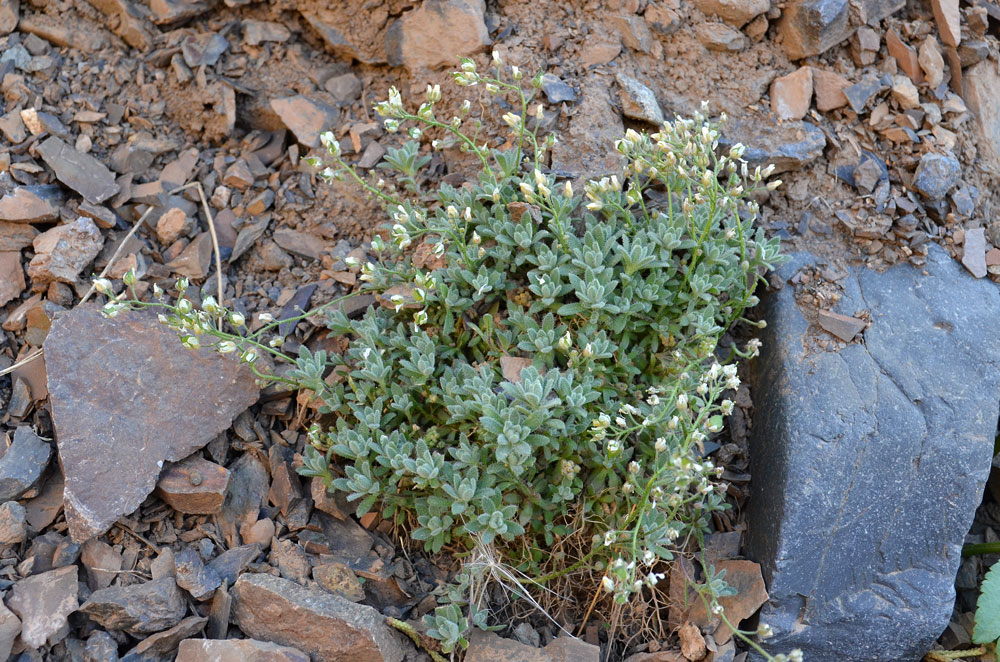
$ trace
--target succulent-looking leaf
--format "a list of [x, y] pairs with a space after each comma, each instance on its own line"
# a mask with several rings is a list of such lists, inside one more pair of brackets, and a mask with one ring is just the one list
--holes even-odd
[[977, 644], [989, 643], [1000, 639], [1000, 562], [993, 565], [987, 573], [981, 585], [981, 591], [977, 604], [973, 635], [973, 642]]

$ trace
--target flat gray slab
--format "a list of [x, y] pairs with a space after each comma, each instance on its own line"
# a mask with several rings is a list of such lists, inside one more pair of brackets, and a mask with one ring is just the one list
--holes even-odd
[[[809, 325], [796, 304], [791, 284], [765, 298], [768, 325], [753, 377], [756, 406], [751, 447], [753, 480], [747, 543], [751, 558], [761, 563], [771, 598], [762, 611], [761, 621], [770, 624], [777, 636], [767, 642], [774, 653], [800, 647], [809, 662], [918, 661], [947, 625], [952, 609], [961, 545], [979, 503], [990, 466], [1000, 400], [1000, 291], [992, 282], [975, 279], [937, 246], [931, 246], [925, 274], [910, 266], [897, 266], [882, 274], [863, 269], [851, 271], [843, 281], [844, 295], [834, 312], [849, 315], [868, 309], [873, 323], [853, 342], [836, 351], [811, 350]], [[799, 254], [780, 271], [785, 279], [816, 258]]]

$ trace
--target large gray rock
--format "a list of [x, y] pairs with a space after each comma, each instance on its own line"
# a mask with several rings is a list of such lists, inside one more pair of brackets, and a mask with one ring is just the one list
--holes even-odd
[[[974, 279], [937, 246], [931, 246], [924, 274], [907, 265], [880, 274], [864, 269], [850, 271], [837, 312], [850, 315], [867, 308], [873, 321], [857, 342], [827, 352], [810, 340], [814, 332], [796, 304], [791, 285], [767, 297], [764, 349], [754, 368], [756, 410], [751, 445], [753, 489], [749, 514], [748, 555], [761, 564], [771, 599], [762, 609], [761, 621], [771, 625], [776, 635], [769, 643], [774, 650], [801, 648], [810, 662], [918, 661], [947, 625], [954, 602], [954, 583], [962, 544], [981, 496], [990, 467], [1000, 399], [1000, 340], [994, 330], [1000, 313], [1000, 290], [990, 282]], [[800, 255], [779, 272], [786, 278], [816, 258]]]
[[857, 23], [861, 24], [878, 21], [905, 6], [905, 0], [862, 0], [852, 3], [847, 0], [792, 0], [785, 7], [778, 25], [778, 32], [787, 56], [793, 60], [819, 54], [848, 38], [857, 26], [851, 19], [850, 5], [857, 4]]

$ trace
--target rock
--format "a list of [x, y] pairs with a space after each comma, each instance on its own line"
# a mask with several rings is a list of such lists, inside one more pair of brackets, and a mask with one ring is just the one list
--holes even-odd
[[861, 115], [864, 111], [869, 101], [876, 95], [890, 88], [892, 80], [888, 75], [881, 76], [873, 73], [869, 73], [862, 77], [860, 81], [843, 89], [843, 91], [852, 109], [856, 113]]
[[634, 15], [623, 15], [613, 14], [605, 17], [605, 21], [612, 31], [621, 37], [622, 44], [629, 49], [645, 53], [651, 53], [653, 49], [655, 40], [646, 22], [642, 17]]
[[[732, 595], [720, 597], [719, 601], [731, 623], [735, 625], [754, 614], [768, 598], [759, 563], [746, 560], [727, 560], [716, 563], [717, 571], [724, 571], [727, 584], [736, 592]], [[696, 600], [690, 609], [689, 618], [696, 624], [703, 628], [711, 628], [716, 618], [709, 613], [704, 601]], [[715, 628], [713, 634], [716, 643], [723, 644], [731, 639], [732, 630], [723, 622]]]
[[938, 32], [943, 43], [952, 47], [957, 47], [961, 42], [961, 17], [958, 0], [930, 0], [938, 28]]
[[283, 24], [267, 21], [262, 21], [250, 19], [243, 20], [244, 34], [244, 41], [251, 46], [255, 46], [267, 42], [287, 42], [291, 37], [291, 32]]
[[17, 144], [23, 142], [27, 137], [27, 132], [19, 112], [13, 110], [4, 115], [0, 116], [0, 131], [7, 139], [12, 144]]
[[61, 472], [57, 469], [42, 483], [40, 494], [25, 503], [26, 511], [26, 519], [29, 526], [36, 530], [42, 530], [51, 524], [62, 510], [62, 502], [63, 480]]
[[26, 512], [24, 507], [16, 501], [8, 501], [0, 504], [0, 545], [8, 545], [20, 543], [24, 541], [26, 536]]
[[274, 241], [278, 246], [287, 251], [312, 260], [319, 260], [325, 247], [324, 242], [315, 236], [287, 228], [278, 228], [272, 235]]
[[0, 220], [21, 223], [39, 223], [57, 220], [59, 216], [59, 210], [64, 201], [64, 197], [60, 188], [55, 185], [34, 185], [15, 188], [12, 192], [0, 198]]
[[221, 576], [213, 570], [205, 566], [198, 552], [192, 547], [184, 547], [175, 557], [176, 581], [178, 586], [188, 592], [195, 600], [202, 601], [209, 599], [222, 582]]
[[181, 22], [198, 16], [210, 10], [218, 4], [218, 0], [148, 0], [148, 5], [153, 15], [152, 20], [158, 25], [166, 25]]
[[156, 633], [143, 639], [122, 658], [122, 662], [154, 662], [165, 659], [171, 659], [181, 641], [194, 636], [204, 630], [208, 621], [207, 617], [192, 616], [184, 619], [175, 626], [164, 631]]
[[801, 120], [809, 110], [813, 93], [813, 71], [811, 67], [802, 67], [791, 73], [777, 78], [772, 82], [770, 90], [772, 112], [781, 120]]
[[92, 539], [85, 542], [81, 547], [81, 560], [87, 573], [87, 583], [91, 591], [107, 588], [117, 576], [122, 567], [123, 559], [122, 554], [106, 543], [96, 539]]
[[336, 562], [312, 567], [312, 577], [314, 581], [329, 592], [352, 602], [361, 602], [365, 597], [364, 587], [353, 571], [346, 565]]
[[188, 67], [195, 68], [202, 66], [214, 66], [229, 47], [227, 40], [221, 35], [217, 33], [201, 33], [197, 34], [190, 34], [181, 41], [181, 54]]
[[332, 77], [325, 82], [324, 89], [334, 97], [339, 104], [344, 105], [349, 105], [359, 98], [362, 92], [362, 84], [360, 79], [352, 73], [348, 73], [341, 75]]
[[762, 119], [755, 120], [752, 116], [741, 120], [731, 119], [723, 129], [723, 138], [719, 141], [725, 150], [738, 142], [748, 146], [743, 157], [747, 161], [751, 169], [759, 165], [765, 168], [769, 163], [775, 166], [775, 174], [799, 169], [810, 163], [821, 155], [826, 144], [826, 139], [821, 129], [808, 122], [784, 122], [780, 126]]
[[866, 324], [863, 320], [831, 311], [823, 310], [818, 311], [818, 323], [823, 329], [837, 337], [844, 342], [850, 342], [865, 328]]
[[785, 6], [777, 25], [778, 34], [788, 59], [795, 60], [822, 53], [850, 36], [849, 15], [849, 0], [794, 0]]
[[141, 51], [149, 51], [153, 45], [152, 28], [146, 19], [141, 16], [128, 0], [88, 0], [89, 3], [111, 18], [112, 30], [130, 46]]
[[621, 52], [622, 48], [620, 38], [613, 41], [602, 40], [586, 41], [579, 52], [579, 59], [584, 69], [590, 69], [596, 66], [609, 63], [617, 57]]
[[565, 176], [583, 180], [596, 179], [613, 174], [621, 175], [624, 165], [622, 155], [614, 149], [614, 143], [624, 135], [624, 126], [620, 116], [612, 107], [608, 88], [590, 76], [583, 82], [582, 99], [561, 138], [552, 149], [552, 168]]
[[[412, 73], [427, 69], [434, 69], [455, 65], [456, 59], [483, 51], [491, 43], [485, 23], [486, 0], [426, 0], [417, 8], [403, 13], [388, 29], [385, 36], [385, 48], [390, 66], [404, 66]], [[448, 35], [448, 48], [442, 48], [441, 35]]]
[[0, 220], [0, 252], [18, 252], [22, 249], [30, 245], [35, 237], [39, 234], [37, 230], [27, 223], [11, 223]]
[[72, 48], [87, 52], [95, 52], [104, 48], [108, 45], [110, 34], [92, 22], [83, 19], [68, 21], [58, 17], [40, 14], [27, 14], [21, 17], [18, 28], [21, 33], [35, 35], [57, 46]]
[[182, 186], [188, 182], [191, 178], [197, 165], [199, 158], [198, 150], [194, 148], [190, 148], [180, 153], [177, 158], [165, 165], [160, 174], [159, 181], [165, 190], [171, 190]]
[[[747, 528], [747, 556], [760, 562], [771, 598], [759, 617], [776, 632], [768, 644], [772, 650], [802, 649], [808, 661], [919, 660], [949, 623], [955, 599], [954, 586], [962, 545], [980, 500], [990, 466], [1000, 398], [1000, 340], [993, 331], [1000, 308], [1000, 293], [994, 284], [973, 279], [942, 249], [931, 243], [923, 270], [902, 264], [882, 273], [854, 267], [840, 284], [845, 290], [837, 309], [845, 313], [867, 309], [873, 318], [863, 341], [831, 352], [805, 345], [809, 325], [796, 305], [794, 288], [787, 286], [766, 297], [762, 357], [753, 366], [752, 383], [766, 386], [754, 390], [755, 415], [750, 448], [751, 472], [766, 472], [776, 479], [752, 483]], [[815, 259], [801, 254], [778, 272], [784, 280]]]
[[109, 229], [115, 227], [119, 219], [114, 212], [103, 206], [99, 205], [93, 205], [85, 200], [80, 202], [78, 209], [78, 213], [89, 218], [94, 221], [97, 226], [102, 229]]
[[119, 658], [118, 653], [118, 644], [107, 632], [99, 630], [90, 635], [84, 648], [84, 662], [118, 662]]
[[918, 53], [918, 61], [925, 75], [927, 84], [933, 89], [938, 87], [942, 83], [944, 74], [944, 62], [940, 49], [936, 40], [932, 35], [928, 35], [921, 44]]
[[15, 583], [6, 599], [6, 605], [21, 621], [20, 641], [28, 648], [39, 648], [57, 643], [69, 633], [68, 615], [78, 609], [78, 597], [77, 568], [72, 565], [63, 567], [26, 578]]
[[689, 621], [682, 626], [678, 632], [682, 655], [689, 660], [700, 660], [706, 655], [707, 649], [705, 640], [699, 628]]
[[913, 83], [918, 84], [923, 81], [923, 74], [919, 64], [917, 52], [910, 46], [903, 42], [894, 29], [889, 29], [886, 33], [886, 43], [890, 54], [896, 61], [899, 68], [911, 79]]
[[0, 460], [0, 501], [11, 501], [19, 498], [37, 485], [49, 463], [52, 452], [51, 446], [34, 433], [29, 426], [23, 425], [16, 428], [13, 441]]
[[188, 639], [180, 642], [176, 662], [309, 662], [309, 657], [297, 649], [272, 643], [250, 639], [211, 640], [207, 639]]
[[27, 286], [22, 265], [20, 251], [0, 251], [0, 306], [4, 306], [10, 301], [20, 296]]
[[974, 116], [979, 139], [976, 143], [981, 158], [977, 159], [979, 166], [994, 174], [1000, 173], [1000, 104], [996, 100], [996, 90], [1000, 89], [1000, 76], [994, 63], [985, 60], [965, 70], [963, 82], [965, 91], [965, 100]]
[[231, 548], [213, 559], [208, 564], [208, 568], [220, 577], [223, 583], [230, 585], [234, 583], [238, 577], [261, 553], [261, 546], [253, 544], [248, 544]]
[[474, 629], [468, 636], [469, 644], [465, 658], [467, 662], [598, 662], [600, 657], [600, 647], [586, 643], [581, 640], [568, 636], [560, 636], [553, 640], [545, 648], [535, 648], [511, 639], [502, 638], [494, 633]]
[[240, 159], [235, 162], [226, 171], [223, 178], [223, 183], [228, 186], [240, 190], [244, 190], [253, 185], [255, 178], [249, 167], [244, 159]]
[[911, 187], [930, 200], [941, 200], [961, 179], [961, 167], [955, 156], [932, 153], [927, 153], [922, 156], [911, 182]]
[[[113, 319], [105, 319], [96, 307], [82, 305], [55, 319], [45, 344], [50, 400], [61, 465], [65, 475], [64, 499], [69, 530], [75, 540], [85, 540], [106, 531], [121, 515], [132, 512], [153, 489], [163, 463], [187, 457], [230, 426], [234, 417], [256, 401], [259, 392], [251, 371], [236, 360], [205, 348], [182, 352], [175, 333], [159, 324], [154, 317], [137, 313], [122, 313]], [[174, 385], [151, 391], [147, 384]], [[103, 413], [112, 409], [119, 413], [110, 419]]]
[[261, 214], [270, 208], [274, 201], [274, 192], [270, 189], [266, 189], [248, 202], [246, 206], [246, 213], [252, 216], [256, 216]]
[[919, 92], [916, 86], [908, 76], [898, 75], [893, 77], [893, 84], [891, 90], [891, 94], [903, 110], [919, 108], [920, 106]]
[[194, 226], [193, 220], [187, 215], [183, 209], [172, 207], [165, 212], [157, 219], [156, 228], [157, 238], [161, 245], [165, 246], [169, 246], [174, 243], [177, 239], [188, 234]]
[[987, 245], [984, 228], [973, 228], [965, 231], [965, 235], [963, 249], [962, 264], [968, 269], [971, 274], [977, 278], [984, 278], [987, 274], [987, 268], [986, 253]]
[[402, 662], [405, 648], [401, 635], [387, 626], [380, 614], [370, 607], [355, 604], [316, 588], [306, 588], [284, 579], [264, 574], [243, 574], [233, 587], [233, 622], [248, 636], [294, 647], [308, 654], [314, 662], [341, 662], [347, 660], [359, 662]]
[[316, 147], [319, 142], [319, 136], [321, 132], [334, 128], [339, 119], [339, 111], [318, 100], [301, 95], [281, 98], [271, 100], [270, 107], [276, 113], [283, 123], [295, 136], [300, 143], [308, 147]]
[[663, 113], [652, 90], [648, 87], [634, 78], [618, 73], [616, 77], [621, 89], [620, 100], [623, 113], [627, 117], [659, 126], [664, 123]]
[[257, 247], [256, 251], [261, 261], [261, 266], [267, 271], [279, 271], [290, 268], [294, 265], [294, 260], [286, 253], [272, 240], [266, 240]]
[[109, 630], [123, 630], [135, 635], [151, 634], [174, 627], [184, 616], [187, 606], [182, 594], [173, 578], [166, 577], [147, 582], [123, 587], [106, 588], [94, 592], [84, 604], [79, 607], [79, 611]]
[[52, 168], [59, 180], [93, 204], [98, 204], [119, 192], [119, 187], [112, 172], [93, 156], [79, 152], [53, 135], [37, 146], [38, 152], [47, 165]]
[[164, 265], [176, 274], [198, 280], [205, 278], [208, 274], [211, 266], [213, 254], [213, 247], [210, 233], [203, 232], [193, 239], [178, 256]]
[[224, 502], [222, 510], [218, 517], [219, 526], [230, 547], [235, 547], [241, 544], [242, 527], [249, 527], [258, 520], [260, 509], [268, 492], [268, 473], [262, 462], [254, 454], [246, 453], [229, 466], [232, 475], [229, 492]]
[[554, 74], [546, 73], [542, 77], [542, 90], [546, 95], [548, 102], [553, 104], [565, 102], [572, 102], [576, 100], [577, 95], [573, 87], [568, 84]]
[[708, 50], [722, 52], [738, 52], [744, 50], [749, 44], [747, 37], [741, 32], [725, 24], [719, 23], [700, 23], [695, 28], [695, 33], [699, 42]]
[[275, 540], [272, 544], [271, 557], [276, 564], [282, 577], [301, 585], [308, 584], [312, 568], [309, 556], [302, 547], [292, 540], [285, 540]]
[[17, 26], [19, 17], [19, 8], [20, 0], [0, 0], [0, 36], [4, 36], [14, 31]]
[[27, 273], [35, 285], [58, 281], [74, 283], [83, 269], [98, 256], [105, 240], [94, 222], [87, 217], [79, 216], [75, 221], [55, 227], [37, 236], [32, 243], [36, 253], [29, 263]]
[[244, 541], [248, 544], [255, 544], [260, 545], [263, 549], [269, 547], [276, 531], [275, 522], [269, 518], [262, 518], [251, 525], [242, 533]]
[[736, 28], [741, 28], [753, 18], [768, 11], [771, 5], [770, 0], [695, 0], [694, 5], [707, 16], [717, 16], [730, 25]]
[[8, 660], [16, 639], [21, 630], [21, 620], [12, 612], [0, 600], [0, 659]]
[[178, 463], [169, 465], [162, 472], [156, 486], [156, 494], [176, 511], [187, 514], [216, 514], [221, 510], [229, 484], [231, 474], [226, 468], [202, 458], [195, 454]]
[[142, 174], [152, 165], [155, 155], [148, 150], [131, 143], [122, 143], [111, 153], [109, 164], [112, 170], [120, 174]]

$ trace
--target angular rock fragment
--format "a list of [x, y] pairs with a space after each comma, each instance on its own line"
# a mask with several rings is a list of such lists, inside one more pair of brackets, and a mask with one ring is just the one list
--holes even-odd
[[695, 0], [694, 5], [707, 16], [717, 16], [733, 27], [740, 28], [757, 16], [766, 12], [770, 9], [770, 0]]
[[749, 43], [747, 37], [740, 31], [725, 24], [708, 22], [699, 24], [695, 27], [695, 34], [700, 43], [708, 50], [720, 52], [738, 52], [746, 49]]
[[102, 630], [97, 630], [87, 638], [87, 642], [84, 648], [85, 656], [85, 662], [119, 662], [118, 649], [118, 644], [108, 633]]
[[319, 260], [325, 247], [324, 242], [315, 236], [287, 228], [279, 228], [272, 234], [274, 242], [284, 250], [312, 260]]
[[113, 587], [95, 591], [84, 604], [80, 605], [79, 611], [85, 614], [105, 628], [111, 630], [123, 630], [136, 635], [151, 634], [173, 627], [184, 617], [187, 607], [181, 592], [171, 576], [152, 581], [123, 587]]
[[987, 274], [987, 267], [986, 254], [987, 244], [985, 236], [985, 230], [982, 228], [973, 228], [965, 231], [965, 236], [963, 246], [962, 264], [968, 269], [971, 274], [977, 278], [984, 278]]
[[848, 0], [796, 0], [786, 5], [778, 24], [778, 30], [786, 55], [793, 60], [819, 54], [849, 37], [850, 29], [848, 20], [849, 4]]
[[385, 625], [383, 619], [373, 608], [355, 604], [316, 588], [305, 588], [285, 579], [263, 574], [243, 574], [233, 588], [233, 621], [248, 636], [294, 647], [308, 654], [314, 662], [343, 662], [350, 660], [361, 662], [402, 662], [405, 645], [399, 633]]
[[310, 657], [297, 649], [268, 642], [251, 639], [235, 640], [188, 639], [180, 642], [176, 662], [309, 662]]
[[265, 42], [283, 42], [288, 41], [291, 37], [291, 32], [283, 24], [267, 21], [262, 21], [249, 19], [243, 21], [244, 33], [244, 40], [249, 45], [255, 46]]
[[[192, 351], [182, 350], [175, 333], [159, 324], [153, 316], [125, 312], [106, 320], [95, 307], [83, 305], [55, 319], [45, 344], [50, 399], [61, 464], [65, 474], [64, 498], [69, 531], [80, 542], [103, 532], [122, 515], [132, 512], [153, 489], [164, 462], [180, 460], [209, 442], [230, 425], [233, 418], [257, 400], [258, 390], [252, 373], [234, 360], [205, 348]], [[114, 410], [117, 415], [108, 417], [106, 412]]]
[[16, 429], [12, 443], [0, 460], [0, 502], [17, 499], [37, 485], [49, 463], [52, 452], [51, 446], [32, 431], [29, 426], [23, 425]]
[[914, 175], [911, 187], [930, 200], [941, 200], [961, 179], [961, 165], [954, 156], [931, 153], [927, 153], [922, 156]]
[[896, 61], [899, 68], [911, 79], [913, 83], [918, 84], [923, 81], [923, 74], [919, 65], [918, 56], [916, 50], [902, 41], [894, 29], [889, 29], [886, 34], [886, 44], [890, 54]]
[[831, 311], [821, 310], [818, 314], [818, 322], [822, 328], [845, 342], [850, 342], [864, 329], [866, 325], [864, 321], [854, 317], [845, 315]]
[[59, 209], [64, 201], [64, 197], [59, 187], [55, 185], [38, 185], [34, 186], [20, 186], [0, 199], [0, 221], [6, 221], [22, 223], [37, 223], [57, 220], [59, 216]]
[[[385, 38], [386, 48], [389, 64], [393, 66], [404, 66], [412, 73], [422, 70], [453, 66], [457, 58], [472, 55], [485, 49], [490, 43], [489, 34], [485, 24], [486, 0], [426, 0], [415, 9], [406, 12], [388, 28]], [[441, 48], [441, 35], [448, 35], [448, 48]]]
[[270, 107], [276, 113], [283, 123], [295, 136], [298, 141], [308, 147], [314, 147], [318, 144], [320, 133], [335, 127], [339, 117], [339, 111], [318, 100], [301, 95], [271, 100]]
[[0, 251], [0, 306], [6, 305], [10, 301], [20, 296], [27, 286], [22, 265], [20, 251]]
[[655, 40], [644, 18], [636, 15], [622, 15], [614, 14], [606, 17], [605, 19], [612, 32], [620, 36], [622, 44], [629, 49], [645, 53], [651, 53]]
[[102, 28], [86, 20], [67, 21], [56, 17], [37, 13], [22, 16], [18, 26], [19, 32], [35, 35], [58, 46], [78, 49], [87, 52], [94, 52], [100, 50], [108, 45], [110, 35]]
[[9, 659], [14, 643], [21, 630], [21, 620], [12, 612], [0, 600], [0, 659]]
[[741, 120], [732, 120], [723, 127], [723, 137], [719, 142], [727, 149], [738, 141], [747, 147], [743, 157], [751, 167], [773, 165], [775, 174], [799, 169], [810, 163], [821, 155], [826, 144], [826, 138], [822, 130], [809, 122], [799, 121], [789, 121], [778, 125], [762, 119], [755, 121], [752, 117]]
[[80, 216], [74, 222], [54, 227], [36, 237], [32, 242], [36, 253], [29, 263], [27, 273], [34, 284], [44, 284], [58, 281], [63, 282], [74, 283], [83, 269], [97, 257], [104, 242], [104, 238], [92, 220], [86, 217]]
[[469, 636], [469, 646], [466, 653], [466, 662], [496, 662], [509, 660], [523, 662], [598, 662], [600, 658], [600, 647], [589, 644], [570, 636], [560, 636], [553, 640], [543, 648], [536, 648], [511, 639], [502, 638], [494, 633], [475, 629]]
[[19, 8], [20, 0], [0, 0], [0, 36], [4, 36], [14, 31], [17, 25], [19, 17]]
[[35, 228], [28, 224], [24, 223], [11, 223], [0, 220], [0, 252], [18, 252], [22, 249], [30, 245], [34, 239], [39, 233]]
[[203, 630], [208, 622], [208, 618], [196, 616], [192, 616], [183, 619], [180, 623], [168, 629], [145, 638], [123, 656], [123, 662], [142, 662], [171, 659], [181, 641], [194, 636]]
[[801, 67], [794, 72], [777, 78], [772, 82], [770, 90], [772, 112], [781, 120], [801, 120], [809, 110], [813, 93], [813, 69], [809, 67]]
[[210, 232], [203, 232], [193, 239], [176, 258], [167, 263], [166, 267], [176, 274], [198, 280], [205, 278], [208, 274], [211, 264], [213, 249]]
[[122, 38], [128, 45], [141, 51], [151, 50], [153, 43], [152, 28], [145, 19], [141, 17], [129, 0], [88, 0], [89, 3], [112, 19], [112, 28], [115, 34]]
[[29, 648], [37, 649], [49, 644], [53, 644], [64, 638], [69, 632], [68, 616], [78, 608], [77, 566], [69, 565], [17, 581], [6, 599], [6, 606], [21, 619], [21, 629], [20, 640]]
[[618, 173], [623, 170], [623, 156], [614, 149], [614, 142], [624, 134], [624, 127], [620, 115], [613, 109], [608, 88], [589, 77], [584, 83], [577, 112], [570, 120], [569, 125], [552, 150], [552, 168], [562, 175], [587, 180]]
[[42, 158], [53, 170], [59, 180], [93, 204], [98, 204], [119, 192], [119, 187], [112, 172], [93, 156], [79, 152], [53, 135], [41, 143], [37, 149]]
[[0, 504], [0, 545], [10, 545], [20, 543], [24, 541], [26, 536], [26, 512], [23, 506], [15, 501], [8, 501]]
[[117, 576], [121, 568], [123, 560], [122, 554], [106, 543], [95, 539], [90, 539], [81, 546], [81, 560], [86, 571], [88, 585], [92, 591], [107, 588]]
[[148, 0], [148, 5], [153, 15], [152, 21], [158, 25], [175, 23], [196, 17], [210, 10], [218, 4], [218, 0]]
[[[752, 483], [747, 541], [748, 556], [761, 564], [770, 596], [759, 618], [772, 626], [776, 636], [768, 642], [776, 650], [802, 649], [806, 659], [816, 662], [858, 662], [871, 659], [918, 660], [948, 625], [955, 599], [954, 586], [963, 544], [989, 472], [1000, 401], [1000, 340], [993, 331], [1000, 311], [1000, 292], [994, 284], [972, 278], [938, 246], [931, 244], [923, 271], [905, 264], [880, 273], [860, 268], [850, 270], [838, 309], [845, 312], [867, 309], [873, 318], [862, 341], [832, 352], [808, 345], [808, 323], [796, 305], [794, 287], [787, 286], [766, 297], [762, 356], [754, 365], [755, 416], [750, 448], [751, 472], [765, 472], [774, 479]], [[817, 259], [800, 254], [778, 272], [784, 280]]]
[[973, 113], [978, 135], [977, 147], [982, 158], [978, 159], [979, 166], [994, 174], [1000, 172], [1000, 104], [996, 100], [996, 92], [1000, 87], [1000, 76], [994, 62], [982, 61], [966, 70], [964, 76], [965, 100]]
[[231, 474], [226, 468], [195, 455], [178, 463], [170, 465], [162, 471], [156, 487], [156, 494], [176, 511], [189, 514], [214, 514], [221, 510], [228, 488]]
[[619, 73], [617, 79], [621, 89], [620, 99], [623, 113], [627, 117], [650, 123], [658, 126], [664, 123], [664, 115], [652, 90], [641, 82], [629, 76]]
[[541, 80], [542, 86], [541, 90], [545, 93], [549, 103], [573, 102], [578, 97], [572, 86], [571, 86], [555, 75], [550, 73], [544, 73]]
[[218, 573], [205, 566], [198, 552], [193, 547], [185, 547], [175, 557], [176, 581], [179, 587], [185, 590], [195, 599], [201, 601], [209, 598], [222, 581]]
[[[384, 43], [354, 43], [341, 31], [340, 26], [345, 24], [345, 17], [330, 12], [331, 7], [327, 5], [325, 9], [320, 9], [318, 13], [313, 11], [301, 11], [302, 16], [310, 27], [321, 37], [327, 50], [337, 58], [350, 61], [355, 59], [367, 64], [383, 64], [387, 62]], [[338, 9], [347, 8], [342, 5]]]

